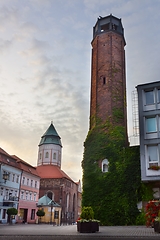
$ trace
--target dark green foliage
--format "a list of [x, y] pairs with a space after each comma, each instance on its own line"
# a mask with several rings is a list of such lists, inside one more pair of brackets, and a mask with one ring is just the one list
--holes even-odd
[[7, 214], [11, 216], [12, 215], [17, 215], [18, 211], [16, 208], [11, 208], [7, 209]]
[[[114, 126], [107, 122], [105, 125], [96, 127], [88, 133], [88, 135], [84, 145], [85, 147], [84, 155], [82, 163], [83, 171], [83, 183], [82, 206], [92, 206], [94, 212], [95, 218], [100, 220], [102, 225], [130, 225], [135, 224], [139, 212], [137, 208], [137, 202], [142, 199], [141, 181], [140, 172], [140, 160], [139, 147], [125, 147], [125, 135], [124, 128], [120, 126]], [[101, 161], [104, 159], [108, 159], [109, 163], [109, 170], [106, 174], [101, 171]]]
[[146, 223], [146, 221], [145, 212], [143, 211], [139, 213], [136, 219], [136, 225], [145, 225]]
[[92, 207], [83, 207], [82, 209], [81, 216], [79, 216], [83, 219], [89, 220], [94, 219], [94, 213]]
[[37, 210], [36, 214], [38, 217], [42, 217], [45, 216], [45, 213], [43, 209], [38, 209], [38, 212]]

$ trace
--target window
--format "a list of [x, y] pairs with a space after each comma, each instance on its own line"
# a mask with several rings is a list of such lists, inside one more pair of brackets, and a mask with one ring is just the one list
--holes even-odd
[[59, 217], [59, 211], [55, 211], [54, 214], [54, 219], [58, 219]]
[[23, 186], [25, 183], [25, 177], [23, 177], [22, 182]]
[[22, 190], [21, 195], [21, 199], [24, 199], [24, 192]]
[[31, 220], [34, 220], [35, 218], [35, 209], [32, 209], [31, 212]]
[[40, 160], [42, 158], [42, 154], [40, 152]]
[[107, 78], [103, 77], [103, 82], [104, 86], [106, 83], [106, 79]]
[[45, 158], [48, 158], [49, 157], [49, 153], [47, 152], [46, 151]]
[[19, 183], [19, 175], [17, 175], [16, 178], [16, 183]]
[[29, 179], [27, 179], [27, 185], [29, 185]]
[[156, 118], [154, 117], [150, 117], [152, 118], [146, 118], [146, 132], [148, 133], [152, 132], [156, 132], [157, 130], [156, 122]]
[[108, 172], [108, 167], [109, 163], [107, 159], [104, 159], [102, 162], [102, 167], [101, 165], [102, 169], [102, 172], [105, 172], [103, 173]]
[[56, 153], [53, 154], [53, 159], [56, 159]]
[[158, 151], [158, 146], [157, 145], [155, 146], [148, 146], [148, 153], [147, 151], [148, 155], [149, 167], [153, 165], [157, 165], [158, 167], [158, 158], [159, 160]]
[[34, 193], [34, 201], [36, 201], [36, 193]]
[[37, 188], [37, 181], [35, 181], [35, 188]]
[[28, 200], [28, 192], [26, 192], [26, 200]]
[[32, 193], [30, 193], [30, 199], [32, 202]]
[[145, 93], [145, 97], [146, 105], [150, 105], [155, 103], [154, 98], [154, 94], [153, 90], [151, 91], [146, 91]]
[[31, 180], [31, 188], [33, 185], [33, 180]]
[[160, 103], [160, 89], [157, 90], [157, 96], [158, 94], [157, 99], [158, 97], [157, 102]]
[[1, 186], [1, 192], [0, 190], [1, 194], [0, 195], [3, 196], [3, 188]]
[[15, 174], [13, 174], [12, 177], [12, 182], [16, 181], [15, 180]]

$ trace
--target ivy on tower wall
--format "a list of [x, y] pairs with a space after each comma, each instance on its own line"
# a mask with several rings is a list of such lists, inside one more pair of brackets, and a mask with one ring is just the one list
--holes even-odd
[[[108, 121], [105, 124], [97, 125], [87, 133], [88, 135], [84, 144], [84, 154], [82, 163], [83, 173], [83, 183], [82, 206], [92, 206], [95, 214], [95, 219], [99, 219], [103, 225], [127, 225], [134, 224], [139, 213], [136, 203], [142, 200], [142, 189], [140, 171], [140, 158], [139, 147], [125, 147], [126, 140], [124, 127], [120, 126], [115, 126]], [[103, 159], [107, 159], [109, 163], [108, 172], [102, 172], [101, 167], [101, 162]]]

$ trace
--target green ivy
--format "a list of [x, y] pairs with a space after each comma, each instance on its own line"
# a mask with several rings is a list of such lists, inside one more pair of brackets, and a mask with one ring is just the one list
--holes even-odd
[[[83, 183], [82, 206], [90, 206], [94, 209], [95, 218], [100, 220], [102, 225], [128, 225], [135, 224], [139, 213], [137, 206], [137, 202], [142, 201], [142, 193], [143, 195], [140, 173], [140, 158], [139, 147], [125, 147], [125, 129], [121, 126], [114, 126], [108, 121], [103, 125], [98, 125], [88, 132], [88, 135], [84, 144], [84, 154], [82, 163], [83, 173]], [[101, 171], [101, 161], [107, 158], [109, 162], [109, 170], [106, 174]]]

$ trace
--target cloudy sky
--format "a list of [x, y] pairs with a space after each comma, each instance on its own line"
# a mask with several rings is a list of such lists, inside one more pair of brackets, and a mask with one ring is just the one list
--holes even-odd
[[86, 137], [89, 126], [89, 115], [90, 93], [91, 51], [92, 29], [96, 22], [99, 16], [105, 17], [111, 13], [115, 16], [122, 19], [126, 42], [126, 68], [127, 90], [128, 112], [128, 128], [129, 136], [133, 136], [132, 123], [132, 107], [131, 94], [135, 89], [138, 84], [160, 80], [160, 35], [159, 18], [160, 0], [0, 0], [0, 147], [10, 154], [14, 154], [36, 167], [37, 159], [38, 145], [41, 137], [52, 121], [58, 133], [61, 137], [63, 146], [62, 164], [62, 168], [73, 180], [78, 181], [81, 177], [82, 173], [81, 166], [81, 161], [83, 157], [83, 143]]

